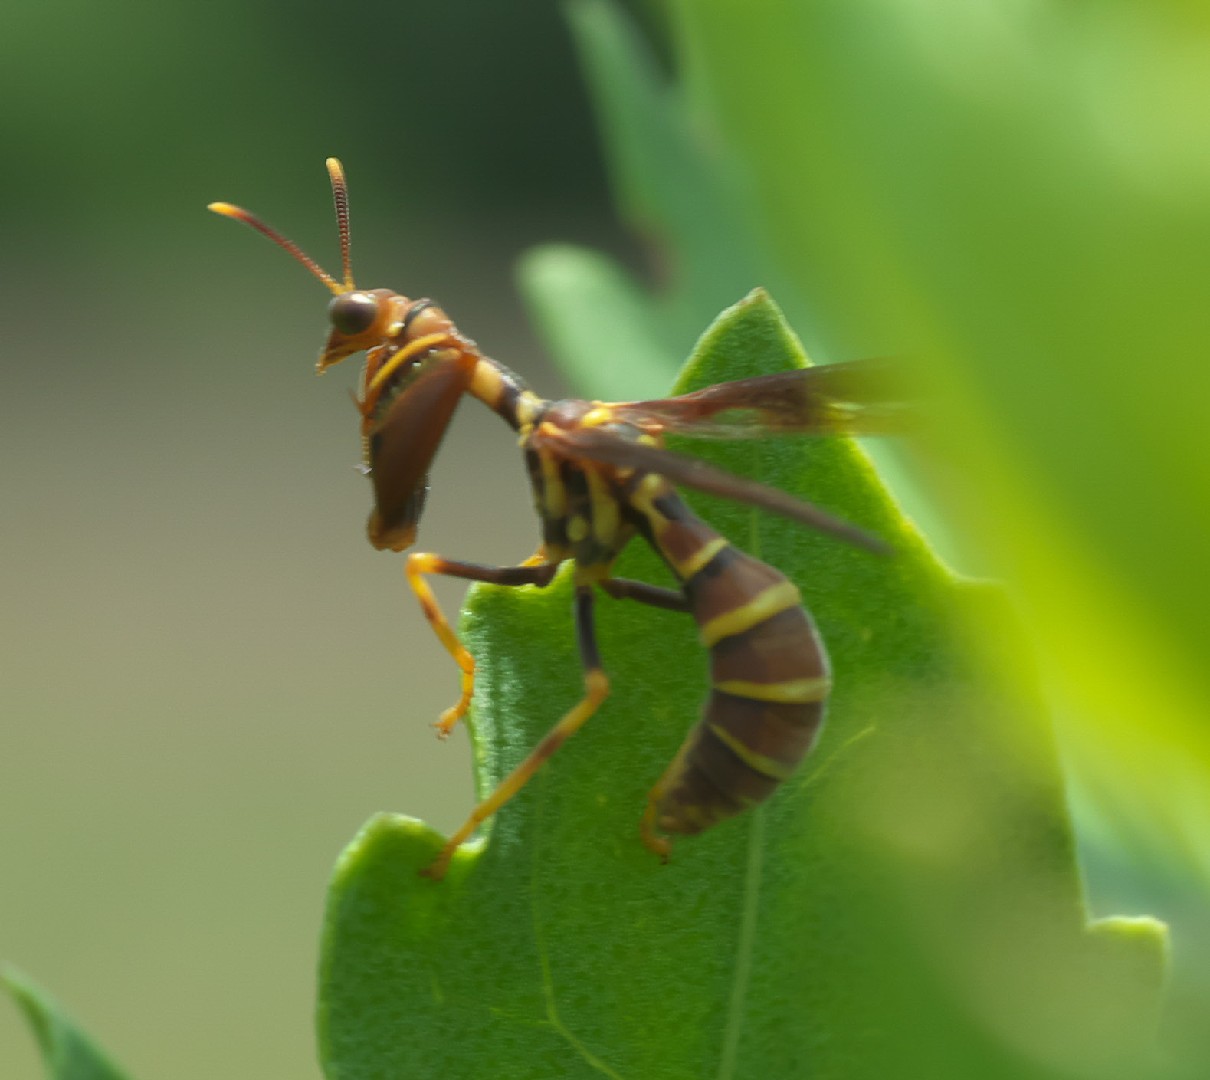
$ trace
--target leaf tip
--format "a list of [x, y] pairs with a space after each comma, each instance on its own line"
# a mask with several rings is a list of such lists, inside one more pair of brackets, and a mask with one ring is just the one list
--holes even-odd
[[[331, 882], [334, 889], [349, 888], [356, 882], [371, 878], [379, 880], [387, 873], [400, 886], [415, 887], [431, 883], [422, 873], [434, 860], [444, 845], [446, 839], [428, 823], [407, 815], [383, 812], [371, 817], [339, 856]], [[451, 861], [449, 870], [437, 884], [462, 878], [478, 859], [485, 847], [484, 841], [473, 841], [458, 848]]]

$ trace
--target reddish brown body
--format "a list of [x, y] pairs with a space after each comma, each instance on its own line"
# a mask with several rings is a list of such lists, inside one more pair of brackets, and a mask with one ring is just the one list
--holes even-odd
[[[249, 213], [225, 203], [210, 208], [248, 223], [291, 252], [335, 293], [329, 311], [332, 328], [317, 365], [321, 371], [358, 351], [367, 353], [359, 398], [365, 466], [375, 494], [367, 531], [374, 547], [402, 552], [413, 544], [424, 503], [429, 466], [460, 399], [473, 396], [498, 414], [519, 435], [544, 541], [533, 557], [512, 567], [480, 566], [422, 552], [408, 555], [406, 573], [431, 625], [462, 671], [462, 695], [436, 725], [443, 735], [467, 712], [473, 693], [474, 663], [442, 614], [425, 579], [431, 573], [505, 585], [548, 585], [561, 562], [575, 561], [575, 616], [585, 682], [584, 697], [471, 815], [425, 872], [441, 878], [460, 843], [503, 805], [598, 708], [610, 690], [597, 649], [592, 616], [594, 591], [691, 614], [711, 655], [711, 690], [701, 718], [650, 793], [641, 828], [644, 844], [666, 858], [669, 833], [694, 834], [768, 797], [810, 751], [822, 723], [831, 677], [824, 647], [795, 587], [779, 571], [738, 550], [689, 510], [672, 485], [682, 484], [763, 508], [876, 551], [882, 543], [809, 503], [663, 448], [665, 430], [727, 438], [771, 432], [879, 433], [896, 428], [903, 409], [887, 390], [886, 363], [875, 361], [800, 370], [713, 386], [679, 398], [626, 403], [545, 400], [532, 393], [513, 372], [480, 352], [437, 305], [384, 290], [356, 290], [349, 267], [347, 203], [342, 169], [328, 160], [340, 227], [344, 281], [339, 284], [290, 242]], [[674, 591], [612, 576], [616, 558], [635, 536], [642, 536], [660, 554], [680, 583]]]

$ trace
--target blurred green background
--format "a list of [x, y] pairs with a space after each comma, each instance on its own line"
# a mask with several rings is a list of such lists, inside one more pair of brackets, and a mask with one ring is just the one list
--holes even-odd
[[[337, 245], [321, 161], [336, 153], [350, 170], [357, 280], [439, 298], [473, 337], [552, 396], [569, 388], [544, 360], [511, 283], [515, 258], [532, 243], [571, 239], [643, 266], [637, 247], [614, 221], [592, 117], [557, 3], [154, 5], [15, 7], [0, 19], [3, 380], [0, 470], [4, 544], [0, 672], [0, 952], [53, 989], [133, 1076], [314, 1075], [311, 1022], [315, 941], [331, 859], [372, 811], [401, 808], [447, 830], [460, 820], [472, 793], [465, 737], [439, 746], [426, 724], [453, 700], [457, 678], [407, 595], [399, 563], [364, 542], [368, 487], [358, 476], [352, 369], [313, 379], [327, 293], [275, 248], [203, 210], [215, 198], [256, 210], [332, 269]], [[962, 467], [933, 477], [968, 565], [1007, 576], [1039, 648], [1074, 775], [1078, 817], [1096, 914], [1150, 912], [1173, 921], [1185, 1039], [1196, 1039], [1210, 947], [1206, 916], [1208, 578], [1197, 573], [1207, 522], [1207, 114], [1210, 20], [1196, 5], [996, 4], [958, 15], [920, 0], [808, 5], [754, 5], [681, 1], [677, 45], [699, 122], [703, 102], [751, 170], [734, 182], [766, 220], [721, 220], [715, 261], [749, 256], [735, 238], [762, 231], [797, 299], [768, 279], [813, 348], [832, 358], [918, 346], [934, 356], [965, 413], [941, 454]], [[460, 415], [436, 470], [422, 545], [452, 556], [505, 562], [530, 552], [536, 532], [510, 438], [482, 409]], [[35, 1076], [40, 1067], [14, 1010], [0, 1009], [0, 1057], [6, 1075]], [[720, 81], [728, 48], [760, 78]], [[626, 209], [641, 226], [646, 206], [631, 184]], [[803, 128], [806, 101], [816, 125], [805, 142], [782, 138]], [[805, 295], [822, 315], [815, 325], [796, 313]]]

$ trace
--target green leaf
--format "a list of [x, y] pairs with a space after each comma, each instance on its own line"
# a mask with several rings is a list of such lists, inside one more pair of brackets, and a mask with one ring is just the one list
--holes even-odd
[[[996, 589], [953, 579], [889, 500], [861, 449], [848, 440], [781, 439], [705, 448], [714, 461], [824, 505], [890, 540], [897, 553], [882, 559], [736, 505], [693, 497], [694, 506], [734, 541], [797, 581], [833, 656], [835, 687], [823, 740], [801, 771], [763, 806], [674, 846], [671, 863], [662, 866], [637, 841], [644, 797], [696, 719], [707, 686], [706, 657], [686, 616], [603, 599], [598, 609], [599, 645], [615, 691], [601, 710], [490, 824], [487, 843], [462, 850], [440, 884], [417, 876], [441, 846], [441, 837], [414, 820], [385, 814], [372, 820], [343, 855], [331, 887], [323, 944], [319, 1017], [321, 1056], [329, 1080], [434, 1077], [943, 1077], [1137, 1076], [1163, 972], [1163, 928], [1156, 923], [1087, 925], [1054, 749], [1012, 617]], [[486, 794], [582, 694], [566, 573], [546, 590], [477, 587], [465, 613], [462, 636], [479, 660], [473, 727], [478, 788]], [[702, 339], [678, 389], [804, 364], [803, 353], [768, 297], [758, 292], [723, 314]], [[653, 554], [633, 544], [618, 574], [669, 583]]]
[[125, 1074], [118, 1069], [75, 1023], [52, 996], [14, 968], [4, 969], [2, 980], [25, 1015], [38, 1042], [51, 1080], [125, 1080]]

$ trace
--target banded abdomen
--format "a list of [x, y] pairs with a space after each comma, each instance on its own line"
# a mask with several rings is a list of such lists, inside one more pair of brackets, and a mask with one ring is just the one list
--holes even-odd
[[827, 654], [796, 588], [781, 572], [742, 552], [695, 516], [667, 484], [649, 476], [635, 505], [646, 521], [646, 535], [678, 578], [711, 659], [711, 691], [702, 716], [651, 793], [643, 830], [646, 843], [664, 854], [668, 843], [653, 835], [651, 830], [692, 835], [767, 798], [778, 784], [789, 777], [810, 750], [821, 726], [831, 682]]

